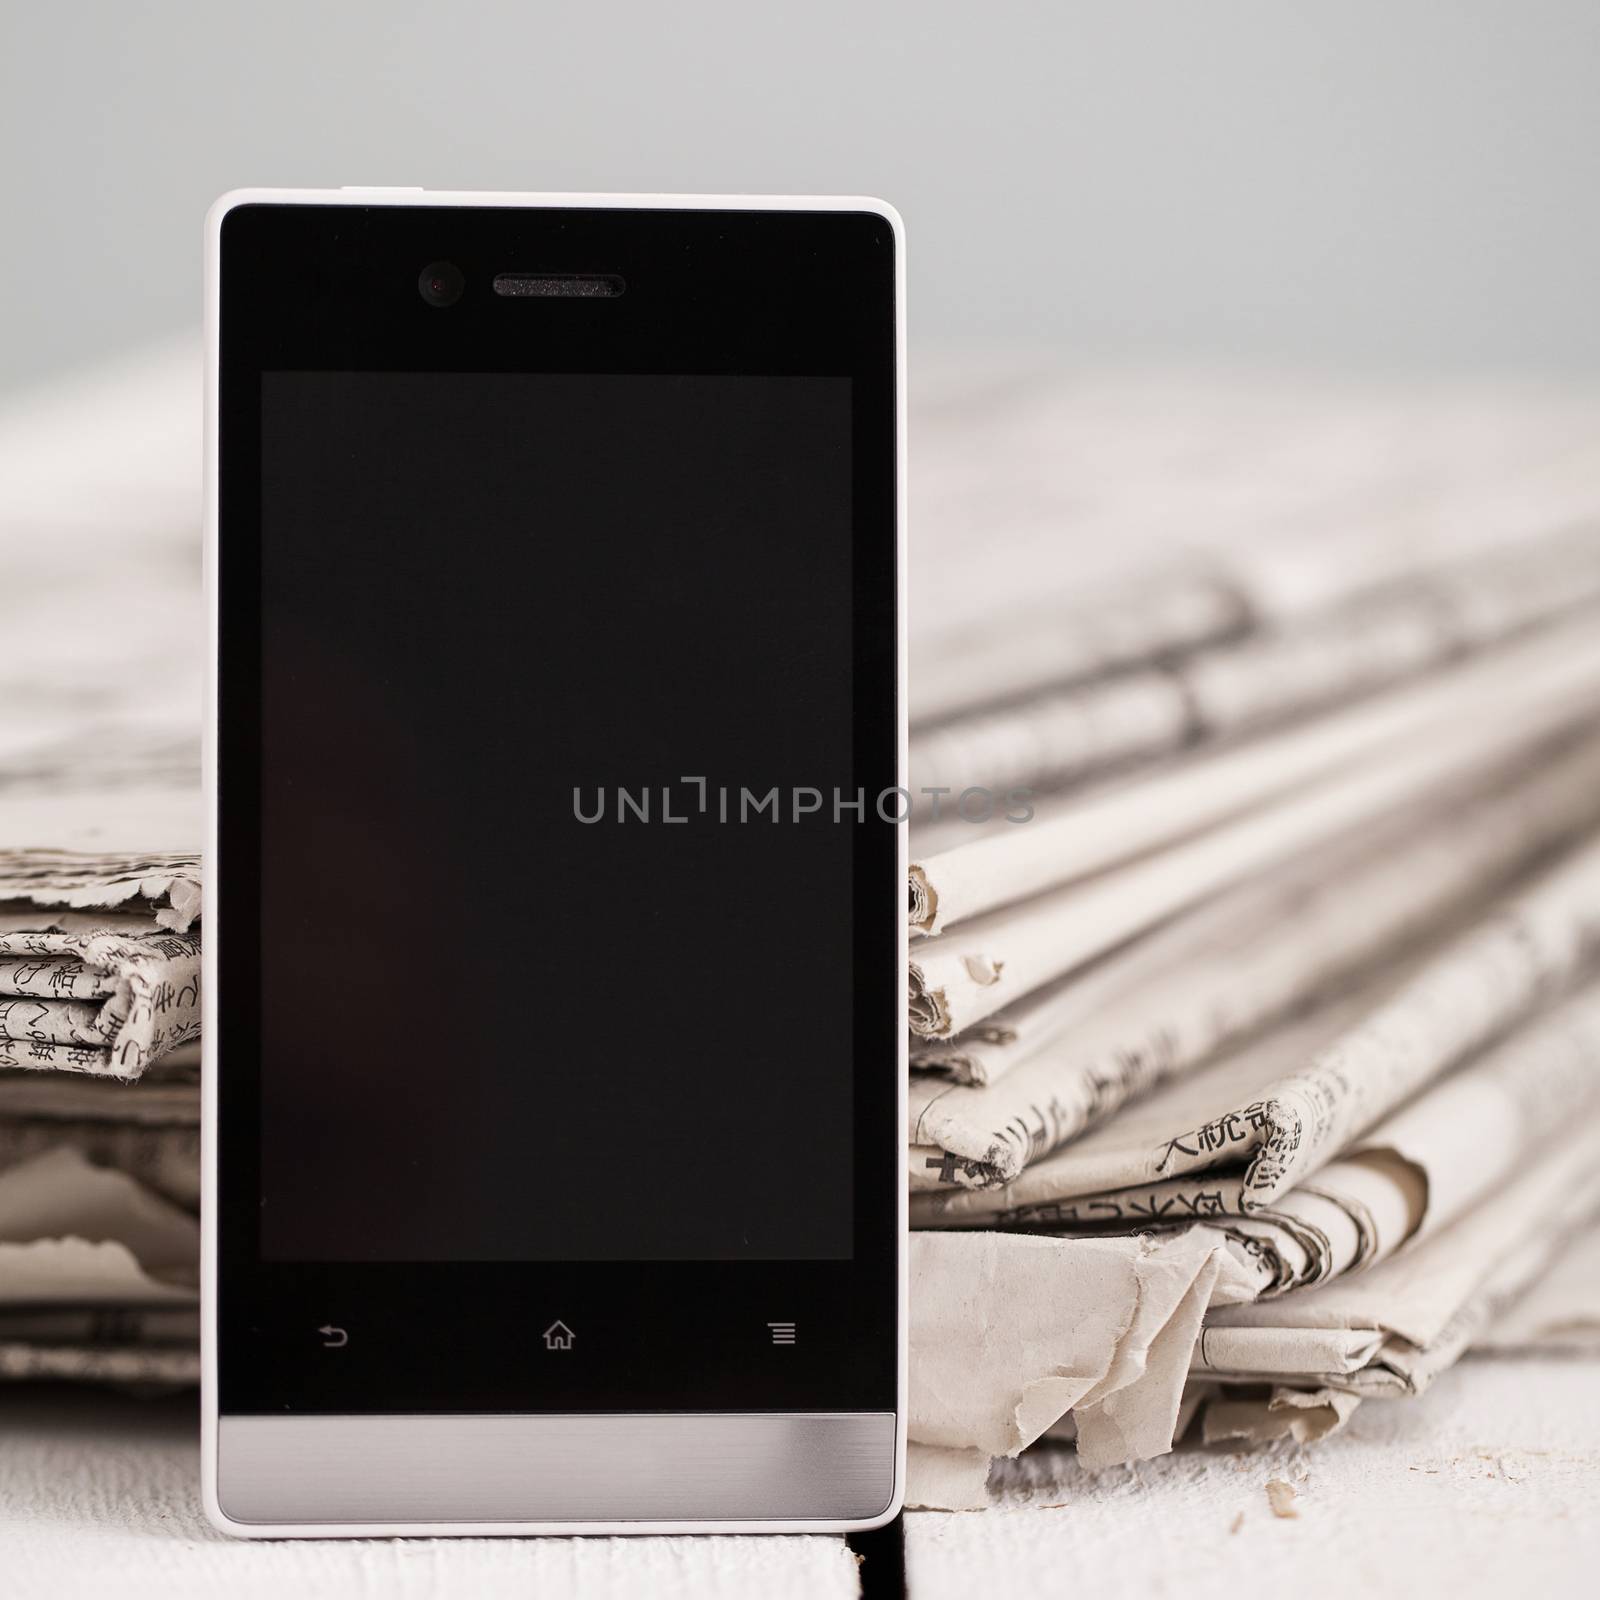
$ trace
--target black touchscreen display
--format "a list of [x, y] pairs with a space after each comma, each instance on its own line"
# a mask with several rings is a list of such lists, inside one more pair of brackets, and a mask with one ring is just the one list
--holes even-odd
[[273, 371], [261, 375], [260, 1248], [266, 1261], [830, 1260], [852, 1255], [853, 871], [864, 828], [852, 764], [852, 381], [844, 377]]

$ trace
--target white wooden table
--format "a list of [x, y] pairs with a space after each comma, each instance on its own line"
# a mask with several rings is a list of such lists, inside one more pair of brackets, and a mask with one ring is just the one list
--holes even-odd
[[[1293, 1594], [1297, 1600], [1349, 1595], [1557, 1597], [1590, 1593], [1600, 1557], [1600, 1362], [1469, 1360], [1416, 1403], [1364, 1406], [1345, 1433], [1306, 1449], [1181, 1451], [1168, 1458], [1094, 1476], [1078, 1470], [1070, 1449], [1032, 1453], [1008, 1471], [1000, 1507], [980, 1514], [913, 1513], [906, 1518], [910, 1592], [917, 1597], [1092, 1595], [1094, 1600]], [[195, 1491], [198, 1458], [192, 1398], [145, 1402], [65, 1390], [0, 1391], [0, 1591], [7, 1599], [236, 1600], [527, 1596], [774, 1597], [840, 1597], [857, 1593], [856, 1565], [842, 1540], [827, 1538], [238, 1542], [213, 1534], [201, 1517]], [[1275, 1479], [1294, 1487], [1293, 1518], [1273, 1515], [1265, 1485]]]
[[[1309, 1447], [1183, 1449], [1165, 1458], [1091, 1475], [1078, 1469], [1070, 1448], [1030, 1453], [1008, 1470], [1000, 1508], [977, 1514], [924, 1513], [914, 1519], [907, 1557], [915, 1596], [1004, 1596], [1008, 1600], [1079, 1593], [1100, 1600], [1230, 1596], [1355, 1597], [1511, 1596], [1518, 1600], [1593, 1593], [1600, 1556], [1600, 1362], [1468, 1359], [1414, 1401], [1365, 1404], [1342, 1433]], [[1292, 1518], [1274, 1515], [1265, 1486], [1276, 1479], [1293, 1487]]]

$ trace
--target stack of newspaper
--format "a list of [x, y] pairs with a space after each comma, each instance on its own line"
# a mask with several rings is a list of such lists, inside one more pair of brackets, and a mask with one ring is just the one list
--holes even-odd
[[175, 856], [141, 861], [30, 852], [0, 854], [0, 1375], [101, 1377], [119, 1381], [189, 1380], [195, 1377], [200, 1011], [199, 945], [194, 924], [199, 862]]
[[[918, 791], [911, 880], [912, 1502], [981, 1505], [991, 1458], [1069, 1436], [1089, 1465], [1139, 1460], [1180, 1437], [1316, 1438], [1367, 1399], [1412, 1394], [1467, 1348], [1596, 1347], [1600, 1199], [1600, 416], [1600, 393], [1552, 388], [1069, 376], [1028, 361], [920, 365], [913, 419], [912, 780]], [[188, 350], [0, 412], [0, 589], [10, 602], [0, 705], [0, 1371], [164, 1382], [193, 1376], [198, 1114], [195, 1066], [200, 629], [198, 358]]]
[[[1042, 1438], [1074, 1437], [1087, 1465], [1114, 1465], [1166, 1451], [1191, 1425], [1203, 1439], [1312, 1439], [1340, 1425], [1364, 1399], [1415, 1394], [1470, 1346], [1593, 1341], [1595, 1215], [1600, 1212], [1600, 470], [1594, 398], [1556, 393], [1321, 396], [1286, 396], [1278, 416], [1225, 385], [1180, 422], [1181, 387], [1073, 385], [1028, 371], [996, 379], [975, 416], [968, 388], [952, 386], [938, 459], [948, 483], [916, 531], [933, 583], [968, 596], [973, 507], [998, 483], [1002, 550], [1032, 552], [1033, 599], [914, 635], [912, 781], [920, 799], [910, 880], [913, 1502], [981, 1505], [990, 1461]], [[1178, 519], [1183, 543], [1139, 576], [1139, 542]], [[1053, 535], [1042, 477], [1090, 539]], [[1554, 1301], [1531, 1314], [1532, 1286], [1566, 1254]], [[1071, 568], [1077, 553], [1114, 573], [1083, 580]], [[1149, 450], [1148, 477], [1133, 481], [1126, 453]]]
[[196, 1379], [199, 1152], [199, 570], [198, 421], [192, 351], [14, 404], [0, 415], [0, 590], [7, 598], [7, 649], [0, 665], [0, 1377], [64, 1377], [144, 1384]]

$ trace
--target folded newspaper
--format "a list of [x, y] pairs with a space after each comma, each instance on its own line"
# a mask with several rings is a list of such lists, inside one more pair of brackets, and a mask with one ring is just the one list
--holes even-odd
[[193, 857], [126, 858], [13, 851], [0, 860], [0, 1377], [92, 1379], [130, 1385], [189, 1383], [197, 1377], [197, 1277], [199, 1174], [199, 862]]
[[199, 1179], [199, 1047], [180, 1044], [146, 1066], [140, 1082], [54, 1063], [56, 1071], [0, 1069], [0, 1378], [69, 1378], [141, 1386], [192, 1383], [198, 1376], [197, 1274]]
[[199, 940], [190, 932], [199, 910], [199, 861], [192, 857], [170, 856], [135, 859], [5, 850], [0, 853], [0, 1068], [52, 1068], [134, 1080], [168, 1051], [200, 1035]]
[[[913, 1192], [912, 1503], [981, 1506], [991, 1461], [1041, 1439], [1070, 1440], [1091, 1467], [1156, 1455], [1181, 1438], [1311, 1441], [1342, 1425], [1359, 1403], [1414, 1394], [1469, 1348], [1596, 1348], [1600, 1113], [1600, 460], [1575, 446], [1594, 398], [1507, 405], [1465, 390], [1423, 422], [1402, 393], [1364, 394], [1341, 419], [1299, 394], [1269, 418], [1255, 392], [1210, 395], [1230, 416], [1185, 435], [1177, 394], [1141, 383], [1068, 385], [1027, 366], [992, 379], [980, 408], [952, 381], [920, 441], [937, 466], [922, 482], [920, 553], [939, 610], [913, 648], [913, 784], [941, 795], [943, 815], [917, 814], [909, 886], [912, 1070], [907, 1176]], [[994, 482], [1007, 483], [982, 553], [998, 573], [1030, 571], [1027, 588], [978, 574], [969, 529]], [[1030, 791], [1031, 820], [964, 821], [959, 796]], [[1109, 457], [1137, 417], [1149, 493], [1080, 459]], [[1498, 413], [1503, 449], [1474, 453], [1466, 438]], [[1407, 449], [1385, 456], [1377, 432], [1403, 414]]]

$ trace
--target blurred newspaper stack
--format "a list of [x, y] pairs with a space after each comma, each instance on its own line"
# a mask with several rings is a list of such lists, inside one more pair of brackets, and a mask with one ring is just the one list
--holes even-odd
[[1163, 1453], [1191, 1426], [1206, 1439], [1313, 1439], [1340, 1425], [1362, 1400], [1415, 1394], [1471, 1345], [1593, 1347], [1593, 1222], [1600, 1209], [1600, 396], [1553, 390], [1068, 381], [1021, 365], [937, 382], [917, 441], [911, 763], [918, 804], [909, 888], [912, 1071], [907, 1177], [913, 1192], [912, 1501], [981, 1505], [990, 1461], [1044, 1437], [1073, 1439], [1088, 1466]]
[[196, 1378], [199, 1152], [199, 536], [197, 367], [191, 350], [14, 403], [0, 415], [0, 590], [7, 598], [7, 649], [0, 665], [0, 1378], [78, 1378], [137, 1384], [191, 1382]]

